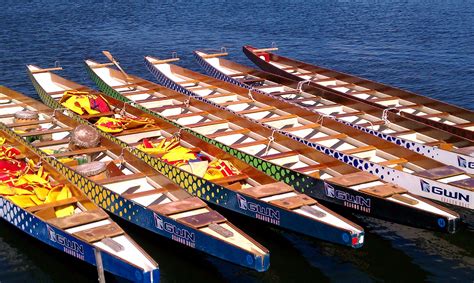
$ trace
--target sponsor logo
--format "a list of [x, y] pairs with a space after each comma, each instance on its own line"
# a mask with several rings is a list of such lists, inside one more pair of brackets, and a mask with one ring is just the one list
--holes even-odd
[[468, 162], [465, 158], [458, 156], [458, 163], [459, 167], [465, 168], [474, 169], [474, 162]]
[[63, 246], [63, 251], [71, 255], [81, 259], [84, 260], [84, 249], [83, 245], [62, 235], [56, 233], [54, 229], [47, 225], [48, 236], [49, 240], [53, 242], [57, 243]]
[[470, 196], [466, 194], [463, 194], [459, 192], [454, 192], [447, 189], [432, 185], [431, 185], [427, 182], [423, 180], [420, 180], [421, 190], [424, 192], [432, 194], [441, 196], [442, 201], [447, 200], [448, 203], [453, 203], [453, 201], [452, 200], [464, 202], [469, 202], [470, 200]]
[[156, 214], [154, 214], [154, 220], [156, 228], [160, 229], [161, 230], [170, 233], [172, 237], [171, 238], [176, 241], [186, 245], [194, 248], [195, 246], [196, 238], [194, 233], [189, 231], [186, 229], [182, 228], [178, 228], [175, 224], [164, 221], [163, 219]]
[[371, 209], [371, 199], [360, 196], [354, 195], [348, 192], [334, 188], [334, 187], [327, 183], [324, 183], [324, 187], [326, 196], [335, 199], [341, 200], [344, 202], [344, 206], [359, 210], [365, 212], [369, 213]]
[[280, 225], [280, 212], [270, 207], [265, 207], [259, 204], [250, 201], [245, 198], [239, 194], [237, 194], [237, 199], [238, 205], [241, 210], [244, 210], [249, 211], [255, 213], [257, 219], [259, 219], [273, 224]]

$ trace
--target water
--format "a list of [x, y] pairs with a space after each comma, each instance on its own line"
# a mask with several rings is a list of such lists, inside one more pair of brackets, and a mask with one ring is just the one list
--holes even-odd
[[[110, 50], [128, 72], [153, 80], [143, 65], [143, 55], [167, 57], [175, 50], [181, 58], [180, 65], [200, 71], [191, 54], [194, 49], [227, 47], [232, 59], [241, 63], [250, 64], [240, 50], [244, 43], [266, 48], [276, 41], [281, 54], [393, 85], [469, 108], [474, 110], [474, 2], [470, 1], [242, 1], [95, 1], [78, 0], [68, 4], [61, 1], [17, 1], [3, 0], [0, 5], [0, 83], [36, 98], [35, 92], [25, 73], [25, 64], [36, 64], [42, 67], [52, 67], [57, 59], [65, 69], [60, 74], [93, 87], [84, 70], [83, 60], [89, 58], [104, 61], [101, 50]], [[362, 249], [353, 250], [316, 240], [221, 211], [232, 221], [268, 248], [271, 252], [271, 269], [265, 273], [259, 273], [239, 267], [184, 247], [123, 222], [119, 222], [160, 264], [163, 282], [217, 282], [228, 281], [233, 282], [382, 281], [449, 281], [474, 282], [474, 250], [472, 225], [454, 235], [441, 234], [369, 218], [354, 218], [367, 230], [366, 243]], [[0, 225], [0, 282], [95, 282], [97, 278], [94, 268], [48, 248], [2, 221]], [[474, 214], [463, 211], [472, 224]], [[118, 280], [108, 275], [109, 282]]]

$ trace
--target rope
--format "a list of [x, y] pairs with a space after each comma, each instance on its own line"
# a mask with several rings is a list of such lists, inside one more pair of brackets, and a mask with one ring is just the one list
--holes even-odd
[[185, 110], [187, 110], [189, 108], [190, 104], [190, 98], [186, 99], [183, 103], [184, 105], [185, 106], [181, 108], [181, 114], [183, 114]]
[[300, 93], [302, 92], [302, 88], [305, 83], [310, 84], [311, 80], [306, 80], [302, 81], [299, 81], [297, 85], [296, 90]]
[[385, 109], [384, 108], [381, 119], [384, 121], [384, 125], [390, 125], [391, 123], [388, 118], [388, 114], [390, 110], [399, 110], [395, 113], [398, 115], [400, 114], [401, 110], [400, 110], [395, 107], [390, 107]]
[[274, 141], [275, 140], [274, 135], [276, 131], [277, 130], [273, 130], [270, 137], [268, 138], [268, 142], [266, 147], [264, 155], [267, 155], [269, 151], [271, 145]]
[[255, 101], [255, 100], [250, 89], [249, 89], [248, 93], [248, 97], [252, 100]]
[[1, 99], [5, 99], [4, 100], [0, 100], [0, 104], [8, 104], [13, 101], [12, 100], [12, 99], [1, 97], [3, 98], [0, 98]]
[[319, 123], [321, 127], [323, 126], [324, 118], [332, 118], [332, 116], [328, 114], [318, 113], [319, 114], [318, 118], [316, 122], [318, 125]]

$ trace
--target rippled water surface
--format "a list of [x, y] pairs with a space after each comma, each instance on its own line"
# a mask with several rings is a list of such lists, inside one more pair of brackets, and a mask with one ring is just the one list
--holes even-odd
[[[266, 48], [276, 41], [280, 54], [386, 83], [469, 108], [474, 110], [474, 1], [389, 1], [197, 1], [93, 1], [77, 0], [68, 4], [63, 1], [18, 1], [2, 0], [0, 4], [0, 84], [35, 97], [35, 92], [25, 73], [25, 65], [33, 63], [43, 67], [51, 67], [58, 59], [64, 68], [61, 74], [81, 83], [93, 86], [84, 71], [83, 60], [87, 58], [103, 60], [100, 51], [109, 49], [130, 73], [152, 80], [143, 63], [143, 55], [167, 57], [175, 50], [181, 58], [181, 65], [200, 71], [191, 54], [194, 49], [227, 47], [233, 60], [251, 65], [240, 50], [244, 43]], [[163, 282], [219, 282], [223, 281], [240, 282], [392, 281], [418, 282], [423, 281], [458, 282], [474, 282], [474, 234], [471, 226], [454, 235], [441, 234], [369, 218], [356, 217], [352, 219], [366, 228], [366, 245], [358, 250], [352, 250], [289, 232], [219, 210], [232, 221], [268, 248], [271, 252], [271, 269], [264, 273], [256, 273], [189, 249], [123, 222], [119, 222], [160, 264]], [[0, 282], [95, 282], [97, 278], [94, 268], [53, 250], [0, 221]], [[473, 212], [461, 211], [472, 224]], [[118, 280], [108, 275], [109, 282]]]

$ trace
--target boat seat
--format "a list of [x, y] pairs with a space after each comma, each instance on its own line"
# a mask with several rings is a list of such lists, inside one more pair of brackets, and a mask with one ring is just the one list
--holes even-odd
[[198, 80], [186, 80], [184, 81], [178, 82], [176, 83], [182, 85], [187, 84], [195, 84], [201, 82]]
[[151, 108], [147, 108], [151, 111], [157, 112], [160, 113], [166, 110], [177, 108], [184, 108], [185, 106], [185, 104], [183, 103], [178, 103], [180, 104], [175, 104], [165, 105], [157, 107]]
[[326, 163], [321, 163], [319, 164], [309, 165], [307, 166], [295, 169], [294, 170], [301, 173], [306, 173], [310, 171], [321, 170], [321, 169], [325, 169], [331, 167]]
[[109, 112], [105, 112], [96, 114], [91, 114], [81, 115], [80, 117], [83, 119], [87, 120], [95, 118], [106, 117], [115, 115], [115, 112], [111, 111], [107, 111]]
[[276, 110], [276, 108], [271, 106], [268, 106], [259, 108], [253, 109], [251, 109], [239, 111], [236, 113], [245, 115], [248, 114], [257, 113], [261, 112], [268, 111]]
[[298, 194], [298, 195], [280, 199], [270, 201], [270, 203], [279, 207], [290, 210], [296, 209], [306, 205], [313, 205], [317, 203], [317, 201], [304, 194]]
[[293, 132], [301, 130], [309, 129], [313, 129], [318, 128], [322, 125], [315, 123], [310, 123], [301, 126], [293, 127], [286, 129], [284, 129], [286, 133], [287, 132]]
[[437, 147], [441, 149], [450, 151], [454, 148], [453, 144], [447, 143], [444, 141], [435, 141], [431, 142], [428, 142], [424, 143], [424, 145], [429, 146]]
[[53, 225], [62, 229], [66, 229], [87, 224], [94, 222], [103, 220], [108, 218], [108, 214], [101, 209], [93, 209], [95, 210], [83, 211], [83, 212], [64, 217], [58, 218], [54, 218], [47, 220], [48, 223]]
[[[380, 126], [385, 125], [385, 121], [381, 120], [376, 120], [378, 121], [371, 121], [369, 124], [369, 122], [358, 124], [355, 125], [363, 127]], [[393, 135], [395, 134], [390, 134]]]
[[408, 197], [400, 194], [393, 194], [391, 197], [399, 201], [406, 203], [410, 205], [415, 205], [419, 203], [419, 201], [415, 199], [411, 198]]
[[366, 183], [374, 182], [379, 180], [380, 179], [376, 176], [364, 171], [359, 171], [361, 172], [357, 172], [343, 175], [326, 179], [327, 181], [332, 182], [345, 187], [349, 187]]
[[11, 123], [6, 125], [10, 128], [11, 128], [27, 126], [37, 125], [42, 124], [52, 123], [55, 121], [52, 119], [46, 119], [44, 120], [36, 120], [27, 122]]
[[470, 156], [474, 156], [474, 146], [469, 146], [465, 147], [459, 148], [453, 150], [454, 152], [465, 155]]
[[230, 93], [230, 92], [228, 93], [218, 93], [214, 94], [206, 95], [206, 99], [218, 98], [228, 96], [233, 96], [237, 95], [234, 93]]
[[282, 152], [274, 154], [267, 155], [264, 157], [265, 159], [270, 161], [276, 159], [282, 158], [296, 156], [294, 155], [299, 155], [299, 152], [295, 151], [289, 151], [285, 152]]
[[228, 183], [238, 182], [243, 181], [249, 178], [248, 175], [242, 173], [240, 174], [234, 175], [220, 178], [216, 179], [209, 180], [209, 181], [219, 185], [224, 185]]
[[228, 131], [223, 132], [219, 132], [212, 134], [206, 136], [209, 138], [214, 139], [220, 137], [232, 135], [238, 134], [242, 134], [242, 135], [250, 133], [250, 130], [246, 128], [242, 128], [244, 129], [239, 129]]
[[110, 184], [127, 181], [141, 178], [146, 177], [146, 175], [140, 172], [131, 174], [125, 175], [123, 175], [112, 177], [105, 179], [94, 181], [97, 183], [101, 185], [105, 185]]
[[300, 92], [296, 90], [289, 90], [287, 91], [280, 91], [270, 92], [269, 94], [273, 95], [274, 96], [279, 96], [291, 94], [300, 94]]
[[360, 189], [360, 191], [374, 196], [385, 198], [389, 197], [395, 194], [400, 194], [407, 193], [407, 190], [391, 184], [382, 184], [384, 185], [379, 185], [367, 188]]
[[341, 151], [345, 154], [355, 154], [363, 152], [372, 151], [372, 150], [376, 150], [378, 149], [374, 146], [368, 145], [370, 146], [364, 146], [351, 149]]
[[262, 198], [285, 193], [292, 192], [294, 191], [294, 189], [283, 182], [277, 182], [273, 183], [256, 186], [249, 188], [244, 188], [238, 192], [256, 198]]
[[64, 139], [55, 140], [45, 141], [34, 141], [32, 144], [36, 147], [43, 147], [57, 145], [64, 144], [68, 144], [70, 141], [69, 137]]
[[165, 215], [170, 215], [184, 212], [198, 209], [207, 207], [207, 204], [200, 199], [196, 197], [192, 197], [164, 204], [160, 204], [149, 206], [148, 208], [158, 213]]
[[449, 113], [445, 112], [441, 112], [437, 113], [421, 115], [418, 117], [427, 118], [444, 117], [446, 117], [450, 115]]
[[317, 79], [313, 79], [312, 82], [318, 83], [322, 82], [326, 82], [336, 80], [336, 78], [332, 77], [327, 77], [329, 78]]
[[340, 118], [354, 116], [364, 115], [366, 113], [362, 111], [356, 111], [354, 112], [349, 112], [337, 114], [332, 115], [336, 118]]
[[448, 184], [453, 185], [470, 191], [474, 191], [474, 178], [469, 178], [467, 179], [459, 180], [457, 181], [451, 182]]
[[195, 124], [190, 124], [186, 125], [186, 127], [191, 128], [196, 128], [200, 127], [216, 125], [222, 124], [226, 124], [229, 122], [226, 120], [221, 119], [223, 120], [218, 119], [220, 120], [214, 120], [202, 122], [194, 123]]
[[255, 101], [251, 99], [239, 99], [241, 100], [237, 100], [228, 102], [220, 103], [221, 106], [225, 106], [226, 108], [228, 106], [241, 104], [248, 103], [254, 103]]
[[474, 122], [469, 122], [465, 123], [458, 124], [455, 126], [462, 128], [474, 127]]
[[64, 127], [62, 128], [58, 128], [47, 130], [41, 130], [31, 131], [19, 134], [22, 137], [35, 136], [39, 136], [49, 134], [64, 132], [67, 132], [72, 130], [72, 128], [68, 127]]
[[198, 116], [204, 116], [209, 115], [209, 113], [205, 111], [199, 111], [195, 112], [181, 114], [168, 116], [166, 117], [169, 119], [176, 120], [182, 118]]
[[267, 139], [260, 139], [262, 140], [258, 140], [249, 142], [234, 144], [231, 145], [231, 147], [238, 149], [248, 147], [265, 144], [265, 145], [268, 144], [269, 140]]
[[[301, 97], [297, 98], [291, 100], [295, 100], [295, 101], [300, 103], [301, 102], [306, 102], [308, 101], [313, 102], [317, 102], [321, 100], [322, 98], [319, 96], [314, 96], [310, 97], [306, 97], [300, 98]], [[306, 107], [311, 109], [313, 107], [317, 107], [315, 106], [306, 106]]]
[[125, 232], [114, 222], [113, 222], [106, 225], [96, 227], [80, 231], [73, 233], [73, 236], [75, 236], [87, 242], [91, 243], [99, 241], [105, 238], [110, 238], [122, 235]]
[[273, 117], [261, 119], [258, 121], [262, 123], [267, 123], [272, 122], [285, 120], [289, 119], [298, 118], [298, 116], [294, 114], [288, 114], [290, 115], [285, 115]]
[[343, 88], [348, 88], [350, 86], [357, 86], [353, 83], [343, 83], [345, 84], [340, 84], [325, 86], [332, 89], [336, 88], [345, 87]]
[[218, 224], [216, 223], [221, 223], [226, 222], [226, 218], [214, 210], [213, 210], [206, 213], [199, 214], [180, 218], [176, 219], [177, 221], [181, 223], [192, 227], [196, 229], [202, 228], [207, 226], [213, 223]]
[[199, 90], [216, 90], [220, 87], [214, 86], [209, 86], [195, 85], [197, 86], [193, 86], [185, 87], [188, 89], [193, 92]]
[[414, 108], [418, 108], [424, 106], [421, 104], [413, 104], [409, 105], [405, 105], [397, 106], [396, 109], [398, 110], [409, 109]]
[[343, 139], [348, 137], [347, 134], [341, 133], [338, 134], [330, 135], [322, 137], [314, 138], [309, 139], [308, 141], [315, 143], [319, 142], [324, 141], [335, 139]]
[[124, 136], [132, 134], [142, 133], [156, 131], [162, 129], [158, 126], [151, 126], [149, 127], [141, 127], [123, 130], [122, 132], [115, 133], [111, 133], [115, 136]]
[[139, 90], [124, 90], [120, 91], [120, 94], [124, 96], [130, 96], [144, 94], [148, 94], [152, 95], [154, 93], [158, 92], [158, 91], [163, 88], [159, 86], [155, 87], [146, 87], [145, 89]]
[[157, 194], [161, 194], [168, 191], [168, 189], [164, 188], [159, 188], [157, 189], [152, 189], [144, 191], [133, 193], [123, 193], [122, 196], [123, 197], [130, 200], [134, 200], [133, 199], [142, 197], [149, 196]]
[[49, 203], [46, 203], [26, 208], [26, 210], [30, 212], [30, 213], [34, 213], [41, 210], [44, 210], [49, 208], [53, 208], [61, 206], [70, 205], [79, 202], [88, 200], [87, 197], [83, 196], [79, 196], [77, 197], [73, 197], [66, 199]]
[[70, 151], [53, 154], [51, 156], [56, 157], [54, 158], [59, 158], [72, 156], [86, 154], [98, 153], [99, 152], [107, 151], [107, 148], [102, 146], [98, 147], [91, 148], [81, 149]]
[[456, 167], [449, 165], [445, 166], [443, 166], [426, 170], [420, 172], [416, 172], [415, 175], [417, 176], [435, 180], [442, 179], [458, 175], [465, 174], [465, 172], [461, 170]]
[[376, 92], [377, 91], [372, 89], [368, 89], [366, 90], [359, 90], [350, 92], [346, 92], [346, 94], [352, 95], [365, 94], [375, 94]]

